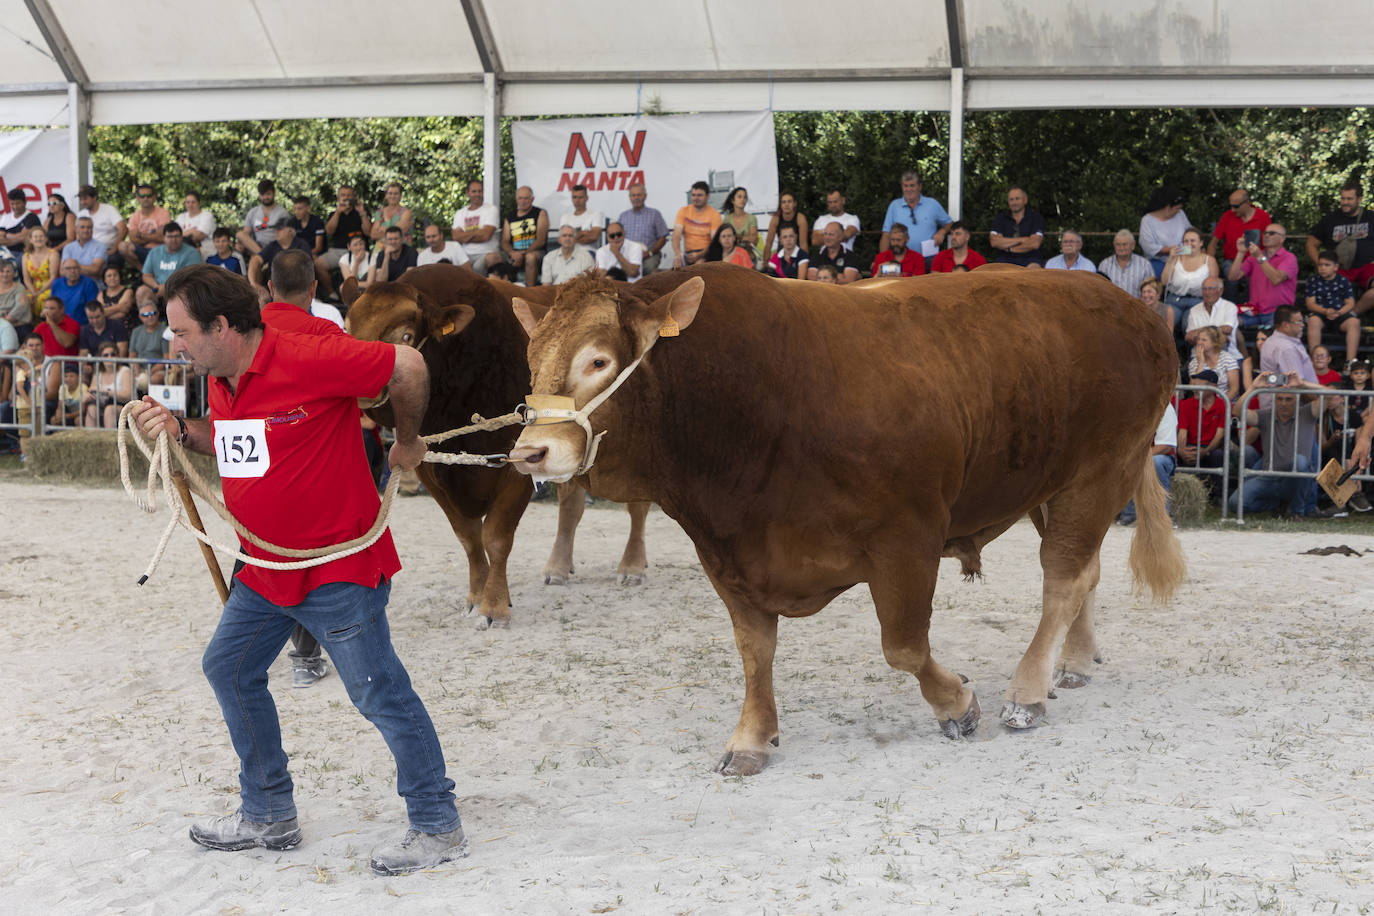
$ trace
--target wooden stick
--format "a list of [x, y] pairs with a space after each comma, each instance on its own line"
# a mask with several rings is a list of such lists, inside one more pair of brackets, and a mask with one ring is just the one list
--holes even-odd
[[[205, 530], [191, 494], [187, 479], [182, 471], [175, 470], [172, 477], [186, 511], [189, 522], [199, 532], [204, 534]], [[228, 601], [229, 589], [212, 547], [201, 541], [197, 541], [209, 570], [222, 604]]]

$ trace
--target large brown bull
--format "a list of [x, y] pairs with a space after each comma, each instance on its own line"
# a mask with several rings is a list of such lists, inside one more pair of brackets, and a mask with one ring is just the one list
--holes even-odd
[[[1100, 279], [1053, 271], [991, 270], [845, 287], [772, 279], [728, 265], [651, 275], [631, 288], [583, 279], [563, 287], [552, 310], [518, 297], [514, 309], [529, 333], [534, 393], [569, 400], [542, 401], [549, 422], [577, 413], [582, 421], [526, 427], [511, 455], [525, 472], [561, 480], [585, 472], [595, 491], [614, 499], [652, 499], [683, 526], [732, 618], [745, 676], [743, 713], [717, 768], [728, 774], [752, 774], [764, 766], [779, 734], [772, 675], [778, 617], [810, 616], [857, 582], [869, 583], [889, 665], [915, 675], [946, 736], [969, 735], [978, 724], [978, 701], [960, 677], [934, 662], [927, 638], [940, 556], [959, 556], [967, 570], [977, 569], [981, 548], [1030, 511], [1042, 525], [1043, 611], [1039, 627], [1009, 686], [1002, 719], [1015, 728], [1039, 722], [1057, 670], [1065, 687], [1084, 683], [1096, 653], [1090, 600], [1099, 578], [1099, 547], [1115, 515], [1132, 496], [1140, 509], [1130, 565], [1138, 580], [1166, 598], [1183, 578], [1183, 562], [1147, 452], [1178, 370], [1172, 341], [1155, 314]], [[591, 463], [592, 432], [609, 432]]]
[[[430, 400], [420, 431], [428, 435], [468, 425], [474, 412], [489, 417], [509, 413], [529, 392], [529, 373], [525, 353], [528, 337], [510, 310], [513, 291], [552, 298], [552, 291], [529, 290], [499, 281], [488, 281], [467, 270], [440, 263], [408, 271], [398, 283], [374, 283], [361, 296], [355, 283], [347, 283], [342, 291], [348, 306], [348, 330], [356, 337], [419, 347], [430, 371]], [[506, 564], [516, 528], [532, 494], [531, 480], [511, 468], [492, 469], [425, 462], [418, 475], [445, 514], [466, 553], [469, 567], [468, 610], [476, 609], [478, 628], [507, 625], [510, 614]], [[573, 571], [573, 539], [585, 506], [580, 486], [559, 486], [559, 534], [544, 571], [545, 584], [565, 583]], [[649, 503], [632, 503], [630, 508], [631, 530], [618, 572], [622, 585], [642, 583], [646, 564], [644, 525]], [[451, 439], [435, 447], [437, 451], [505, 454], [516, 440], [518, 426]], [[392, 426], [388, 405], [368, 409], [371, 416], [382, 425]]]

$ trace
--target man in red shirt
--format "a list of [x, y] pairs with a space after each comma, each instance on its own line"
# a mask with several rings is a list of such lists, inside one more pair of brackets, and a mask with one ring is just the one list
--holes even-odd
[[953, 272], [958, 265], [968, 270], [972, 270], [987, 263], [985, 258], [969, 247], [970, 233], [961, 220], [950, 223], [948, 236], [950, 247], [937, 253], [932, 260], [930, 267], [931, 272]]
[[1216, 372], [1210, 369], [1203, 369], [1194, 374], [1190, 381], [1191, 385], [1212, 387], [1182, 401], [1178, 404], [1178, 447], [1179, 467], [1221, 467], [1223, 459], [1223, 444], [1228, 424], [1228, 416], [1223, 402], [1217, 397], [1214, 388], [1219, 384]]
[[34, 331], [38, 335], [43, 339], [45, 356], [77, 356], [80, 325], [72, 318], [66, 314], [62, 302], [54, 296], [44, 302], [40, 321]]
[[[428, 374], [418, 350], [336, 335], [306, 335], [279, 331], [261, 321], [256, 293], [246, 279], [211, 265], [193, 265], [175, 273], [165, 290], [173, 353], [184, 358], [198, 375], [209, 376], [210, 420], [179, 420], [150, 398], [142, 400], [134, 420], [149, 438], [166, 431], [190, 449], [217, 457], [226, 505], [244, 526], [266, 542], [296, 549], [333, 545], [362, 536], [375, 520], [379, 502], [358, 443], [357, 399], [388, 390], [396, 421], [396, 442], [389, 455], [392, 468], [416, 468], [428, 449], [417, 433], [428, 395]], [[435, 729], [391, 643], [385, 612], [391, 579], [401, 566], [389, 531], [365, 550], [300, 571], [247, 566], [239, 573], [202, 662], [217, 697], [240, 762], [240, 810], [191, 827], [191, 840], [214, 850], [289, 849], [302, 840], [276, 710], [267, 686], [267, 670], [299, 622], [324, 643], [353, 703], [382, 733], [397, 762], [398, 792], [406, 801], [410, 828], [401, 842], [373, 851], [371, 868], [377, 874], [403, 874], [464, 856], [466, 844]], [[244, 542], [241, 549], [256, 558], [290, 561]]]
[[923, 275], [927, 272], [923, 256], [918, 252], [907, 248], [908, 232], [907, 227], [901, 223], [894, 223], [889, 231], [890, 248], [886, 251], [879, 252], [874, 261], [871, 273], [873, 277], [887, 277], [894, 276], [911, 277]]
[[[1237, 244], [1244, 241], [1246, 231], [1252, 231], [1257, 242], [1263, 230], [1271, 221], [1270, 215], [1262, 209], [1254, 205], [1246, 189], [1238, 188], [1231, 193], [1228, 200], [1228, 208], [1218, 220], [1207, 250], [1208, 255], [1216, 258], [1223, 278], [1227, 275], [1231, 262], [1237, 257]], [[1238, 282], [1228, 280], [1225, 295], [1228, 300], [1238, 301]]]

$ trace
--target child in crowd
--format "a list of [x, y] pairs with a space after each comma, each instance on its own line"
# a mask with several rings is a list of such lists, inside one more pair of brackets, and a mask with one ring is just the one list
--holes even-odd
[[212, 236], [215, 253], [206, 259], [207, 263], [227, 269], [234, 273], [241, 275], [245, 273], [242, 262], [235, 254], [233, 248], [234, 235], [229, 229], [222, 227], [216, 229]]
[[1349, 279], [1339, 274], [1339, 263], [1336, 253], [1328, 250], [1320, 252], [1317, 264], [1317, 275], [1308, 280], [1305, 287], [1305, 304], [1307, 312], [1307, 340], [1309, 349], [1315, 351], [1320, 342], [1322, 331], [1327, 322], [1337, 323], [1346, 336], [1347, 362], [1356, 358], [1361, 333], [1360, 320], [1354, 313], [1355, 303], [1354, 289]]
[[838, 281], [838, 272], [836, 268], [833, 264], [823, 264], [817, 270], [817, 282], [836, 284]]
[[1317, 382], [1326, 387], [1338, 387], [1341, 380], [1341, 374], [1331, 368], [1331, 355], [1329, 350], [1326, 346], [1319, 344], [1311, 349], [1311, 358]]
[[88, 395], [88, 388], [81, 380], [80, 371], [75, 363], [65, 366], [63, 377], [64, 381], [58, 392], [58, 404], [54, 422], [67, 427], [78, 427], [82, 425], [81, 420], [83, 408]]

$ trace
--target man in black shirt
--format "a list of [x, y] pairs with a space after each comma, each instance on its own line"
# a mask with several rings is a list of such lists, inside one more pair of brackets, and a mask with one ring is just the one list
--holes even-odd
[[295, 227], [290, 217], [281, 217], [274, 226], [275, 234], [274, 240], [263, 246], [259, 253], [252, 256], [249, 263], [249, 280], [259, 291], [260, 295], [267, 292], [266, 280], [263, 272], [270, 269], [271, 261], [283, 251], [295, 248], [312, 255], [310, 243], [297, 234]]
[[0, 215], [0, 240], [10, 251], [16, 265], [21, 264], [20, 260], [24, 252], [24, 245], [29, 229], [42, 226], [39, 216], [27, 209], [27, 199], [24, 190], [16, 188], [9, 191], [8, 196], [10, 212]]
[[399, 225], [386, 228], [382, 250], [375, 256], [373, 280], [395, 281], [407, 270], [416, 266], [418, 254], [413, 247], [403, 242], [403, 233]]
[[1028, 194], [1021, 188], [1013, 185], [1008, 192], [1008, 209], [999, 212], [992, 221], [990, 227], [990, 244], [996, 253], [994, 257], [997, 262], [1036, 267], [1043, 267], [1043, 258], [1040, 251], [1044, 241], [1045, 225], [1043, 218], [1038, 212], [1028, 207]]
[[860, 262], [857, 255], [843, 247], [843, 228], [839, 222], [833, 222], [826, 225], [823, 230], [824, 245], [816, 251], [811, 253], [807, 279], [816, 280], [818, 276], [818, 270], [822, 265], [831, 264], [836, 270], [836, 283], [843, 284], [854, 282], [861, 278]]
[[1341, 274], [1350, 280], [1358, 292], [1364, 291], [1356, 303], [1355, 314], [1361, 314], [1374, 307], [1374, 211], [1362, 207], [1362, 185], [1353, 178], [1343, 186], [1340, 192], [1338, 209], [1324, 216], [1310, 232], [1306, 244], [1306, 251], [1313, 265], [1317, 265], [1321, 251], [1330, 249], [1336, 252]]

